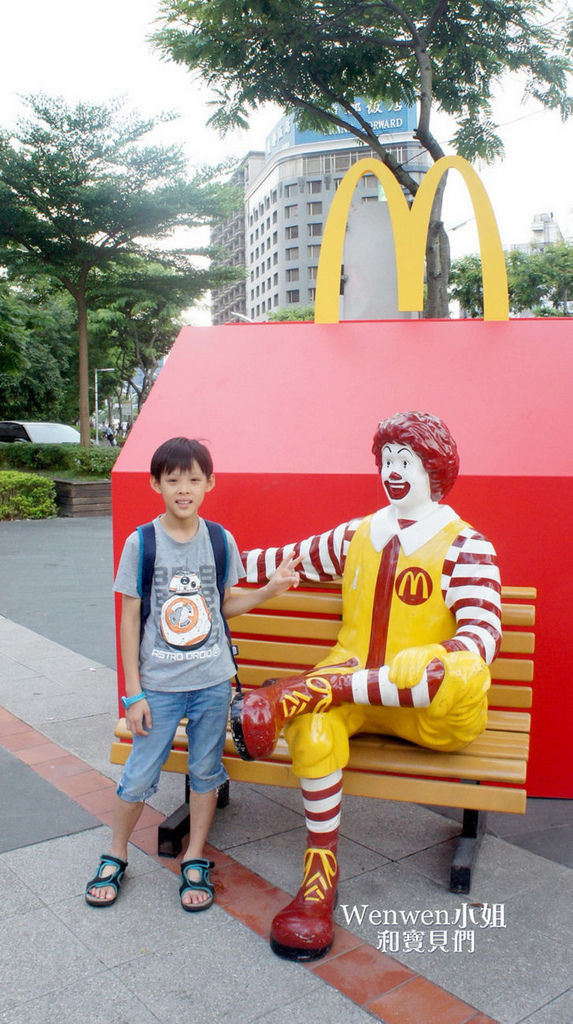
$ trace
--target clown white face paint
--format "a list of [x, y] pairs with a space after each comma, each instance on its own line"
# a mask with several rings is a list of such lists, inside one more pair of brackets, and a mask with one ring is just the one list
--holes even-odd
[[381, 478], [384, 488], [397, 515], [403, 518], [419, 519], [428, 514], [436, 505], [431, 496], [431, 489], [429, 476], [419, 456], [408, 445], [399, 443], [385, 443], [382, 452]]

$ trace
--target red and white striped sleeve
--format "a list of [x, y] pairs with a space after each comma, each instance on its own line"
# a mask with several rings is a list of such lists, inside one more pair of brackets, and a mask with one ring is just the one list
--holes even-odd
[[242, 558], [246, 573], [246, 583], [263, 583], [268, 580], [284, 558], [290, 555], [302, 556], [302, 561], [298, 567], [302, 580], [312, 582], [332, 580], [342, 576], [349, 544], [361, 520], [355, 519], [322, 534], [310, 537], [300, 542], [289, 544], [279, 548], [255, 549], [242, 553]]
[[489, 665], [498, 654], [501, 642], [501, 584], [495, 549], [489, 541], [470, 527], [465, 527], [451, 546], [444, 562], [441, 585], [445, 603], [455, 616], [457, 627], [454, 637], [442, 644], [448, 650], [467, 650], [479, 654]]

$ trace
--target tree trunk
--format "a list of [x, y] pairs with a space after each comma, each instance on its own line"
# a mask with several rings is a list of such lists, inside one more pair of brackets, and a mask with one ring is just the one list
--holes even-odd
[[448, 292], [450, 261], [450, 251], [449, 240], [441, 216], [444, 192], [447, 180], [447, 174], [445, 174], [438, 185], [432, 208], [426, 244], [426, 300], [423, 316], [430, 319], [443, 318], [449, 318], [449, 301]]
[[430, 223], [426, 248], [426, 272], [427, 284], [426, 301], [423, 316], [427, 318], [449, 318], [449, 306], [448, 287], [450, 260], [450, 247], [447, 233], [441, 220], [436, 221], [432, 219]]
[[87, 306], [85, 294], [85, 281], [79, 287], [75, 295], [78, 312], [78, 362], [79, 366], [78, 373], [79, 414], [80, 444], [89, 447], [91, 438], [90, 433], [89, 382], [89, 355], [87, 321]]

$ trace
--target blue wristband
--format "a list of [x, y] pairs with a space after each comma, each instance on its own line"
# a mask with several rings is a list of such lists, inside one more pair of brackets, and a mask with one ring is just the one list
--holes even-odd
[[141, 692], [141, 693], [134, 695], [136, 696], [128, 697], [122, 696], [121, 700], [123, 705], [125, 709], [129, 708], [131, 705], [145, 698], [145, 693]]

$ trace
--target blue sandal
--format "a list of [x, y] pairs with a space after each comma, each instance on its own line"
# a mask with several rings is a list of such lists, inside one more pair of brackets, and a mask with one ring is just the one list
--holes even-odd
[[[209, 878], [209, 870], [215, 866], [214, 863], [205, 859], [189, 859], [181, 863], [181, 871], [182, 881], [179, 891], [180, 898], [186, 893], [190, 891], [201, 891], [208, 894], [208, 898], [202, 902], [197, 904], [185, 904], [181, 899], [181, 904], [183, 909], [188, 912], [198, 912], [208, 909], [214, 901], [214, 887]], [[190, 880], [187, 873], [190, 868], [198, 871], [200, 876], [198, 880]]]
[[[85, 893], [85, 900], [90, 906], [105, 907], [111, 906], [116, 900], [118, 896], [121, 883], [128, 863], [111, 855], [101, 855], [96, 875], [87, 883]], [[99, 889], [104, 888], [110, 886], [115, 890], [115, 894], [111, 899], [101, 900], [95, 897], [90, 894], [90, 889], [94, 888]], [[104, 876], [102, 873], [107, 866], [115, 868], [111, 874]]]

